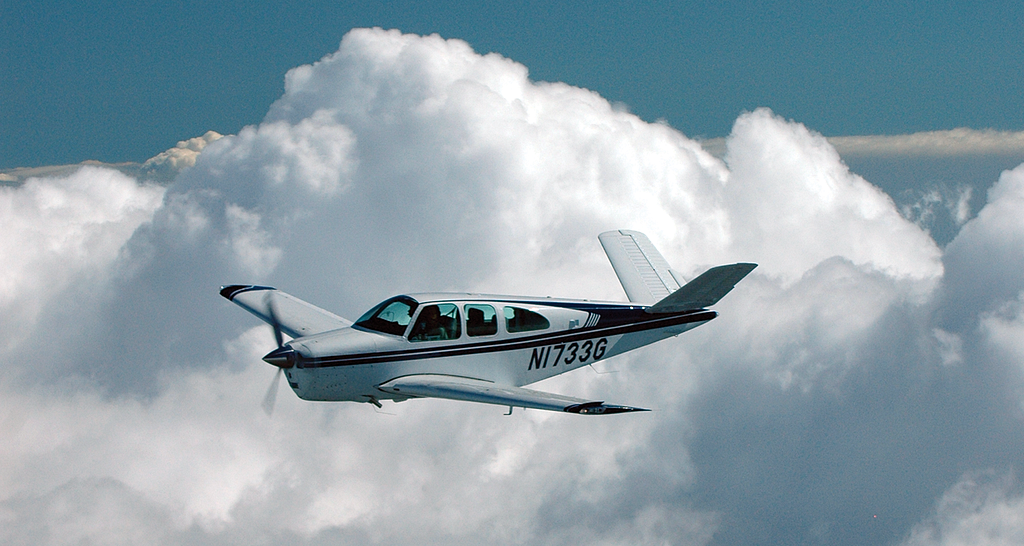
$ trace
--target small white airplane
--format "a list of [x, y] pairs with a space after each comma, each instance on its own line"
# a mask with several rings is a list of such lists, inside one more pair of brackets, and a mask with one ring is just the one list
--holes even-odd
[[[393, 296], [371, 308], [354, 323], [273, 288], [253, 285], [222, 286], [219, 294], [272, 325], [278, 347], [262, 359], [280, 369], [299, 398], [314, 401], [365, 401], [381, 408], [381, 400], [403, 401], [412, 398], [440, 398], [515, 407], [595, 415], [648, 410], [526, 389], [524, 386], [688, 331], [717, 317], [717, 312], [709, 310], [757, 265], [742, 263], [714, 267], [687, 283], [669, 265], [642, 232], [620, 230], [601, 233], [600, 241], [629, 299], [629, 303], [462, 293], [428, 293]], [[277, 391], [276, 378], [263, 404], [270, 414]], [[282, 333], [294, 338], [285, 344]]]

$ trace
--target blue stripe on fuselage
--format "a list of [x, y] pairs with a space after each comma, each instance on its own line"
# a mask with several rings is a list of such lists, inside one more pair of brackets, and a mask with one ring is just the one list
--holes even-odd
[[299, 361], [298, 368], [316, 368], [426, 359], [467, 355], [532, 348], [559, 343], [566, 343], [603, 336], [611, 336], [662, 328], [697, 322], [705, 322], [717, 317], [716, 311], [700, 310], [668, 315], [654, 315], [643, 312], [643, 308], [628, 308], [586, 303], [538, 301], [538, 305], [565, 307], [583, 310], [601, 315], [600, 327], [585, 328], [546, 333], [532, 336], [437, 347], [430, 347], [393, 351], [324, 357]]

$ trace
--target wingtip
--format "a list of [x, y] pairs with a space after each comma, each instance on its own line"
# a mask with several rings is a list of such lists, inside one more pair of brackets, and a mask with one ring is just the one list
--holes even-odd
[[243, 292], [258, 290], [276, 290], [275, 288], [267, 286], [251, 285], [230, 285], [226, 286], [222, 286], [219, 292], [221, 296], [233, 302], [234, 297]]
[[601, 401], [596, 401], [570, 405], [563, 409], [566, 412], [587, 415], [603, 415], [643, 411], [652, 411], [648, 409], [617, 405], [608, 405]]

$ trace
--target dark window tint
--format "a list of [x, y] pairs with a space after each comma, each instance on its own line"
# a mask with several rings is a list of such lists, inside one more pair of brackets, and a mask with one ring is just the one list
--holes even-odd
[[456, 339], [461, 335], [461, 326], [459, 312], [455, 304], [424, 305], [409, 335], [409, 341], [432, 341]]
[[493, 306], [484, 304], [468, 304], [464, 307], [467, 318], [467, 334], [470, 336], [478, 336], [493, 335], [497, 333], [497, 317]]
[[535, 312], [525, 309], [507, 306], [503, 308], [506, 321], [506, 330], [511, 333], [539, 330], [545, 329], [550, 326], [549, 321], [541, 315]]

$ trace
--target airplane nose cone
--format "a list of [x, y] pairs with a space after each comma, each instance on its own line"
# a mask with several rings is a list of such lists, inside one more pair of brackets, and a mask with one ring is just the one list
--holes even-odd
[[295, 365], [298, 355], [296, 351], [290, 347], [286, 346], [282, 346], [269, 353], [263, 357], [264, 361], [275, 366], [285, 369], [291, 368]]

